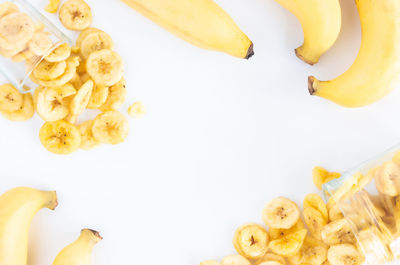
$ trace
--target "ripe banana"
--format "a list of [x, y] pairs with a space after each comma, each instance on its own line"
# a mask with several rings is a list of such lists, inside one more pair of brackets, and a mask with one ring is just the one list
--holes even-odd
[[341, 24], [341, 8], [338, 0], [326, 0], [322, 1], [318, 0], [305, 0], [301, 1], [295, 0], [274, 0], [277, 2], [296, 16], [300, 22], [302, 26], [304, 34], [304, 41], [303, 45], [295, 50], [296, 55], [305, 62], [312, 65], [318, 62], [321, 55], [327, 51], [335, 42], [340, 32]]
[[219, 6], [212, 0], [193, 0], [189, 1], [185, 0], [121, 0], [143, 15], [147, 17], [167, 30], [190, 43], [202, 48], [224, 52], [236, 57], [248, 59], [254, 54], [253, 49], [253, 44], [249, 39], [239, 28], [230, 16]]
[[359, 53], [353, 65], [342, 75], [330, 81], [320, 81], [311, 75], [309, 78], [309, 90], [310, 94], [325, 98], [345, 107], [359, 107], [367, 105], [377, 101], [389, 93], [396, 87], [398, 79], [400, 75], [400, 17], [400, 2], [396, 0], [382, 0], [378, 1], [362, 0], [355, 0], [360, 14], [362, 33], [362, 40]]
[[53, 191], [42, 191], [25, 187], [19, 187], [9, 191], [0, 196], [0, 264], [5, 265], [27, 265], [28, 234], [31, 221], [36, 213], [43, 208], [55, 209], [57, 205], [57, 194]]
[[87, 229], [83, 229], [78, 239], [63, 249], [57, 256], [52, 265], [92, 265], [92, 252], [93, 248], [96, 244], [102, 240], [102, 238], [98, 232], [93, 230]]

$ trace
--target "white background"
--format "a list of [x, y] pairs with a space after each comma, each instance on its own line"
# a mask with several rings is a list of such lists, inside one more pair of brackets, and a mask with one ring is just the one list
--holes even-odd
[[[305, 194], [316, 191], [311, 181], [311, 169], [318, 164], [333, 170], [342, 171], [400, 141], [400, 91], [396, 91], [378, 103], [361, 109], [345, 109], [325, 100], [308, 95], [307, 76], [312, 74], [321, 79], [330, 79], [340, 74], [351, 65], [359, 48], [361, 32], [354, 1], [342, 0], [343, 16], [343, 29], [337, 42], [315, 67], [308, 66], [295, 57], [293, 49], [302, 44], [302, 30], [295, 17], [271, 0], [217, 0], [254, 42], [256, 55], [248, 61], [233, 58], [220, 53], [201, 50], [178, 39], [116, 0], [88, 0], [94, 14], [94, 25], [111, 34], [125, 62], [129, 93], [123, 112], [133, 101], [140, 100], [146, 104], [149, 113], [141, 120], [130, 119], [131, 131], [126, 143], [116, 146], [103, 146], [91, 151], [79, 151], [69, 156], [56, 156], [46, 151], [39, 142], [38, 131], [43, 122], [36, 116], [28, 122], [12, 123], [0, 118], [1, 193], [18, 185], [57, 190], [60, 204], [55, 212], [41, 211], [35, 218], [31, 231], [29, 264], [50, 265], [58, 251], [77, 237], [81, 228], [86, 227], [100, 230], [105, 239], [95, 248], [95, 265], [134, 264], [192, 265], [209, 258], [219, 259], [234, 252], [231, 241], [235, 228], [248, 221], [261, 222], [261, 208], [272, 198], [279, 195], [287, 196], [300, 203]], [[48, 1], [36, 0], [42, 8]]]

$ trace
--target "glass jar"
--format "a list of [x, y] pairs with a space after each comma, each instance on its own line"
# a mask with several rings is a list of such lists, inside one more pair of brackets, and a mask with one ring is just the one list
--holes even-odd
[[[28, 78], [32, 72], [39, 63], [58, 46], [64, 43], [72, 44], [71, 40], [27, 0], [14, 0], [4, 1], [0, 0], [0, 29], [3, 33], [9, 31], [11, 35], [0, 33], [0, 72], [4, 78], [0, 82], [5, 83], [7, 82], [13, 84], [21, 93], [25, 93], [37, 86]], [[18, 20], [22, 18], [26, 26], [22, 35], [19, 31], [20, 24], [14, 22]]]
[[327, 200], [333, 200], [341, 211], [348, 222], [357, 240], [358, 247], [364, 255], [366, 259], [366, 264], [374, 265], [391, 263], [400, 260], [400, 145], [397, 145], [378, 156], [363, 163], [343, 173], [339, 179], [332, 180], [323, 186], [324, 194]]

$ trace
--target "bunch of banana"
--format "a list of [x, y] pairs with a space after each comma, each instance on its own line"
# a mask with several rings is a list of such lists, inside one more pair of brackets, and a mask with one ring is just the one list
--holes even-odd
[[121, 0], [140, 13], [150, 19], [170, 32], [192, 44], [205, 49], [220, 51], [236, 57], [248, 59], [254, 54], [253, 49], [253, 45], [249, 38], [244, 34], [229, 15], [219, 6], [212, 0], [193, 0], [189, 1], [185, 0]]
[[[10, 190], [0, 196], [0, 264], [5, 265], [27, 265], [28, 247], [28, 237], [30, 224], [35, 214], [42, 208], [46, 208], [53, 210], [58, 206], [57, 196], [55, 191], [43, 191], [26, 187], [19, 187]], [[62, 250], [55, 259], [53, 265], [90, 265], [93, 246], [102, 239], [98, 232], [88, 229], [83, 229], [79, 238], [73, 243]]]

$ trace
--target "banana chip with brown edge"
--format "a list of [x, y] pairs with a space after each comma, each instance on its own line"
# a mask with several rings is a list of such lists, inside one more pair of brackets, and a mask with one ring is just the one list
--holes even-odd
[[27, 93], [23, 95], [23, 103], [20, 109], [16, 111], [8, 112], [10, 111], [0, 111], [1, 115], [7, 119], [11, 121], [18, 121], [16, 122], [25, 121], [30, 119], [33, 117], [35, 110], [33, 105], [32, 96], [30, 93]]
[[92, 52], [89, 56], [86, 61], [86, 68], [87, 72], [94, 81], [96, 85], [111, 86], [115, 85], [123, 76], [124, 68], [121, 56], [117, 53], [109, 49], [104, 49], [98, 51]]
[[20, 109], [22, 107], [23, 103], [23, 95], [11, 84], [2, 84], [4, 85], [0, 85], [0, 109], [1, 111], [10, 112], [16, 111]]
[[281, 228], [286, 229], [290, 228], [296, 224], [300, 217], [300, 212], [297, 205], [292, 201], [284, 197], [279, 197], [272, 200], [264, 207], [262, 215], [263, 220], [266, 225], [271, 228], [275, 228], [279, 229]]
[[264, 256], [268, 249], [269, 238], [268, 233], [261, 225], [252, 223], [241, 226], [237, 229], [234, 236], [233, 240], [233, 244], [237, 252], [241, 255], [249, 259], [258, 259]]
[[86, 29], [91, 25], [92, 21], [92, 15], [91, 10], [89, 6], [85, 1], [81, 0], [67, 0], [60, 8], [59, 14], [59, 18], [62, 23], [67, 29], [80, 31]]
[[41, 128], [39, 133], [39, 137], [42, 144], [47, 150], [53, 153], [66, 155], [71, 153], [75, 151], [79, 148], [81, 139], [80, 138], [80, 133], [77, 127], [63, 120], [51, 122], [46, 122]]
[[269, 244], [270, 250], [274, 253], [281, 256], [285, 257], [289, 257], [297, 254], [302, 246], [305, 238], [307, 234], [307, 230], [306, 229], [302, 229], [298, 231], [291, 234], [286, 235], [278, 239], [272, 240]]
[[126, 118], [123, 114], [115, 110], [107, 111], [100, 114], [95, 118], [92, 129], [93, 135], [96, 140], [102, 143], [107, 144], [117, 144], [121, 143], [125, 140], [128, 135], [129, 130], [129, 126], [128, 122]]

